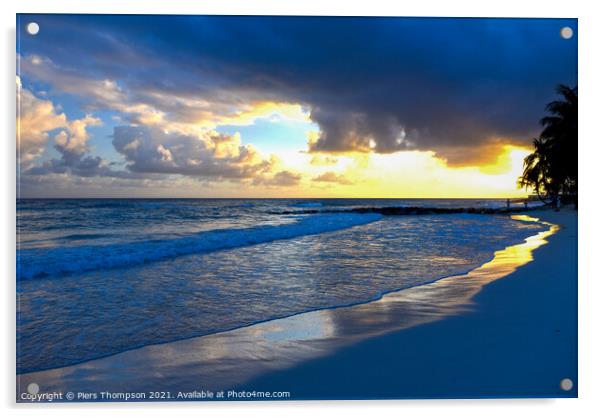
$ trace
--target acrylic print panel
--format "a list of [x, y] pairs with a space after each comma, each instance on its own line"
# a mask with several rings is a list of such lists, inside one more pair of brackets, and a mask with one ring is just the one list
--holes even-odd
[[576, 19], [414, 18], [226, 16], [23, 15], [17, 16], [17, 129], [18, 135], [16, 400], [22, 402], [358, 399], [534, 397], [577, 397], [577, 23]]

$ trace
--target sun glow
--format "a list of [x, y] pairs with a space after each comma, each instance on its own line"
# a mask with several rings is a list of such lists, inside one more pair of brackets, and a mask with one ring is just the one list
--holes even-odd
[[300, 151], [277, 154], [283, 167], [302, 174], [303, 179], [294, 191], [289, 189], [288, 194], [303, 197], [409, 198], [513, 198], [524, 197], [528, 194], [523, 190], [517, 188], [516, 182], [522, 171], [523, 158], [529, 153], [528, 149], [511, 145], [505, 145], [495, 163], [485, 165], [465, 167], [449, 167], [445, 161], [432, 152], [418, 151], [408, 151], [389, 154], [369, 154], [353, 153], [341, 155], [318, 155]]
[[310, 122], [309, 111], [299, 104], [266, 101], [264, 102], [259, 102], [246, 105], [232, 114], [214, 118], [212, 122], [217, 125], [226, 125], [241, 126], [253, 124], [256, 119], [263, 118], [267, 118], [274, 121], [285, 120], [290, 120], [304, 122]]

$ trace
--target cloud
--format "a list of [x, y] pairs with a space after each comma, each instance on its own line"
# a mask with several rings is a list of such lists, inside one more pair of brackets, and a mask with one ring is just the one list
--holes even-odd
[[115, 111], [121, 112], [129, 116], [129, 122], [153, 125], [161, 123], [165, 116], [163, 112], [146, 103], [136, 101], [114, 80], [107, 78], [94, 78], [73, 68], [58, 65], [49, 58], [39, 55], [19, 56], [18, 59], [22, 73], [37, 80], [49, 83], [57, 92], [71, 94], [86, 99], [85, 107], [89, 110], [109, 109]]
[[[51, 173], [72, 173], [79, 176], [114, 175], [101, 158], [83, 155], [89, 150], [87, 143], [89, 136], [87, 129], [88, 126], [101, 124], [101, 120], [89, 114], [80, 119], [68, 120], [64, 113], [59, 113], [51, 101], [38, 98], [29, 90], [22, 87], [20, 78], [17, 78], [18, 116], [17, 120], [18, 130], [17, 136], [21, 167], [23, 175], [43, 175]], [[53, 159], [46, 161], [41, 166], [35, 166], [35, 159], [41, 155], [49, 140], [52, 131], [58, 131], [54, 137], [55, 148], [61, 155], [61, 159]]]
[[127, 169], [133, 172], [146, 173], [176, 174], [217, 179], [240, 179], [251, 178], [271, 173], [275, 163], [274, 159], [263, 159], [253, 146], [241, 144], [240, 135], [227, 135], [216, 132], [202, 132], [197, 135], [168, 132], [160, 129], [143, 126], [119, 126], [114, 129], [113, 144], [118, 153], [123, 155], [127, 162]]
[[213, 115], [207, 122], [211, 128], [220, 125], [232, 125], [237, 126], [253, 124], [256, 119], [263, 118], [267, 118], [273, 121], [285, 120], [290, 121], [299, 121], [306, 122], [310, 120], [309, 115], [309, 111], [299, 104], [293, 103], [266, 101], [263, 101], [246, 104], [239, 104], [240, 108], [229, 114], [221, 115]]
[[89, 150], [87, 143], [89, 136], [87, 129], [88, 126], [96, 126], [102, 124], [101, 120], [88, 114], [84, 118], [71, 121], [66, 127], [67, 129], [62, 131], [55, 137], [56, 147], [61, 153], [69, 153], [77, 155], [81, 155]]
[[94, 156], [87, 154], [90, 150], [87, 145], [87, 141], [89, 137], [87, 130], [88, 125], [96, 125], [100, 124], [100, 120], [90, 115], [86, 115], [84, 118], [68, 122], [65, 129], [56, 134], [55, 139], [55, 148], [61, 155], [60, 159], [54, 158], [43, 162], [41, 165], [31, 166], [22, 173], [26, 176], [40, 176], [52, 174], [70, 174], [80, 177], [101, 177], [126, 178], [134, 179], [142, 177], [125, 171], [117, 170], [112, 169], [109, 162], [98, 156]]
[[126, 172], [111, 169], [108, 162], [97, 156], [83, 155], [77, 155], [66, 153], [59, 159], [52, 159], [44, 162], [40, 165], [32, 167], [24, 172], [25, 176], [45, 176], [51, 174], [70, 174], [79, 177], [103, 177], [126, 178], [136, 178]]
[[[63, 92], [80, 95], [91, 100], [89, 108], [107, 108], [128, 114], [131, 125], [114, 128], [113, 146], [127, 161], [127, 171], [114, 171], [108, 162], [97, 156], [85, 155], [89, 150], [87, 143], [89, 138], [87, 127], [102, 124], [101, 120], [89, 114], [80, 119], [68, 121], [65, 114], [57, 114], [52, 102], [38, 99], [28, 90], [24, 89], [21, 95], [23, 115], [21, 119], [23, 160], [32, 161], [41, 154], [49, 139], [48, 131], [63, 128], [54, 136], [55, 148], [61, 155], [61, 159], [52, 159], [34, 167], [31, 163], [23, 173], [31, 175], [61, 174], [68, 173], [84, 177], [100, 176], [124, 178], [142, 178], [144, 174], [176, 174], [217, 179], [243, 179], [266, 175], [266, 183], [284, 183], [293, 179], [283, 175], [271, 176], [275, 160], [262, 158], [252, 145], [241, 145], [240, 135], [224, 135], [207, 128], [215, 123], [209, 119], [203, 127], [201, 123], [171, 123], [165, 119], [165, 113], [148, 104], [131, 102], [128, 94], [121, 89], [116, 82], [109, 80], [90, 80], [78, 74], [61, 69], [48, 59], [35, 55], [22, 59], [23, 66], [44, 80], [51, 81]], [[268, 102], [255, 105], [241, 105], [241, 110], [223, 116], [223, 123], [242, 124], [251, 123], [254, 117], [283, 117], [289, 119], [307, 119], [308, 113], [298, 105]], [[47, 66], [37, 73], [42, 64]], [[168, 127], [174, 131], [168, 133]]]
[[123, 113], [131, 124], [177, 129], [183, 132], [197, 131], [199, 128], [211, 130], [221, 125], [238, 126], [252, 125], [257, 119], [265, 118], [274, 121], [309, 121], [309, 109], [299, 104], [281, 101], [260, 100], [251, 94], [240, 93], [236, 94], [214, 91], [204, 91], [204, 98], [189, 95], [183, 91], [179, 94], [167, 93], [149, 86], [139, 89], [128, 87], [126, 83], [107, 78], [98, 79], [74, 68], [59, 65], [49, 58], [41, 55], [18, 56], [22, 72], [35, 79], [51, 84], [56, 92], [78, 96], [85, 101], [84, 107], [90, 110], [111, 110]]
[[310, 161], [310, 164], [316, 166], [329, 166], [336, 165], [338, 162], [338, 158], [328, 155], [315, 154]]
[[259, 177], [255, 178], [253, 182], [256, 185], [264, 185], [278, 187], [288, 187], [298, 185], [302, 178], [302, 175], [294, 172], [283, 170], [285, 171], [280, 171], [271, 176], [265, 177], [267, 176]]
[[264, 113], [260, 103], [280, 103], [283, 113], [289, 105], [310, 110], [310, 119], [318, 124], [321, 133], [307, 144], [310, 151], [324, 153], [390, 153], [407, 150], [430, 150], [454, 165], [478, 164], [494, 157], [486, 150], [500, 141], [525, 146], [536, 131], [544, 104], [553, 98], [556, 83], [576, 84], [576, 37], [567, 42], [558, 35], [561, 26], [577, 27], [574, 19], [361, 18], [210, 16], [64, 16], [40, 15], [35, 17], [45, 29], [45, 37], [21, 37], [22, 72], [29, 77], [43, 80], [67, 93], [89, 97], [90, 106], [101, 104], [129, 115], [129, 123], [185, 130], [197, 125], [212, 129], [216, 123], [248, 123]]
[[19, 77], [17, 77], [17, 117], [17, 150], [20, 154], [20, 162], [26, 167], [30, 166], [33, 160], [42, 153], [49, 139], [49, 132], [59, 128], [65, 128], [67, 125], [67, 119], [65, 113], [58, 113], [55, 107], [51, 101], [38, 98], [29, 90], [21, 86], [21, 82]]
[[353, 185], [355, 181], [353, 181], [341, 174], [337, 174], [331, 171], [328, 171], [316, 177], [312, 178], [312, 181], [317, 182], [337, 184], [344, 185]]

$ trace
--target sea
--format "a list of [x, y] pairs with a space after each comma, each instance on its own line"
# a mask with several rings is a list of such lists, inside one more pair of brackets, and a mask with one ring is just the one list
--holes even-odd
[[[546, 229], [538, 222], [522, 222], [503, 214], [433, 214], [385, 216], [377, 213], [358, 213], [351, 210], [369, 207], [506, 208], [507, 200], [485, 199], [18, 199], [17, 206], [17, 374], [69, 366], [145, 346], [212, 334], [311, 311], [371, 302], [390, 292], [423, 285], [451, 275], [463, 274], [490, 260], [495, 252]], [[521, 208], [522, 202], [510, 203]]]

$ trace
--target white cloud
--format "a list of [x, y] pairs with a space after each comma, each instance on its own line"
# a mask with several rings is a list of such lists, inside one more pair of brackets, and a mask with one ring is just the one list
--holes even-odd
[[[232, 94], [225, 91], [213, 92], [204, 97], [181, 94], [169, 95], [151, 88], [130, 88], [112, 79], [94, 79], [79, 72], [57, 65], [45, 56], [19, 56], [22, 72], [32, 79], [52, 85], [51, 91], [74, 95], [85, 99], [84, 110], [108, 109], [119, 113], [119, 121], [125, 125], [114, 128], [113, 147], [126, 159], [125, 171], [113, 171], [106, 161], [89, 155], [87, 127], [100, 124], [101, 120], [89, 114], [82, 119], [70, 121], [62, 113], [61, 130], [54, 136], [55, 147], [61, 154], [61, 160], [52, 160], [30, 171], [38, 174], [70, 172], [82, 176], [143, 176], [153, 174], [178, 174], [213, 181], [226, 179], [266, 185], [283, 186], [299, 183], [300, 175], [284, 170], [275, 156], [264, 157], [251, 145], [243, 145], [239, 134], [227, 135], [216, 132], [215, 127], [222, 125], [249, 125], [260, 119], [310, 122], [309, 109], [297, 103], [289, 103], [244, 96], [244, 91]], [[48, 137], [46, 133], [42, 145], [46, 144]]]
[[17, 150], [20, 156], [20, 162], [26, 165], [30, 165], [32, 161], [42, 153], [48, 141], [49, 137], [48, 132], [60, 128], [66, 128], [68, 124], [67, 119], [64, 113], [58, 113], [55, 107], [51, 101], [37, 98], [32, 92], [27, 89], [21, 87], [21, 80], [17, 77]]
[[337, 184], [344, 185], [353, 185], [355, 182], [348, 178], [344, 175], [340, 174], [330, 171], [328, 171], [318, 176], [313, 178], [312, 181], [317, 182]]
[[[49, 100], [38, 98], [29, 90], [22, 87], [21, 81], [18, 76], [16, 80], [17, 86], [17, 157], [23, 174], [44, 175], [50, 173], [60, 174], [73, 173], [80, 176], [115, 175], [120, 175], [109, 168], [107, 162], [98, 157], [84, 156], [89, 150], [87, 143], [89, 139], [88, 126], [101, 124], [101, 120], [89, 114], [80, 119], [69, 120], [64, 113], [60, 113], [56, 106]], [[58, 131], [54, 137], [56, 150], [61, 154], [61, 158], [47, 161], [40, 166], [35, 166], [35, 159], [41, 155], [48, 143], [50, 132]]]
[[270, 173], [276, 162], [272, 159], [264, 159], [253, 146], [241, 144], [239, 135], [226, 135], [215, 132], [203, 132], [197, 135], [168, 132], [161, 129], [142, 126], [121, 126], [114, 129], [113, 144], [116, 150], [124, 156], [131, 171], [142, 173], [152, 173], [175, 174], [203, 177], [234, 179], [252, 178]]
[[291, 171], [283, 170], [284, 171], [279, 171], [272, 175], [268, 176], [258, 177], [254, 179], [254, 184], [259, 185], [265, 185], [273, 187], [284, 187], [297, 185], [302, 179], [302, 175]]
[[102, 120], [87, 114], [84, 118], [75, 120], [68, 123], [67, 128], [69, 134], [64, 130], [59, 133], [55, 138], [55, 142], [59, 151], [70, 152], [74, 154], [81, 155], [89, 150], [87, 143], [89, 136], [87, 129], [88, 126], [100, 125]]

